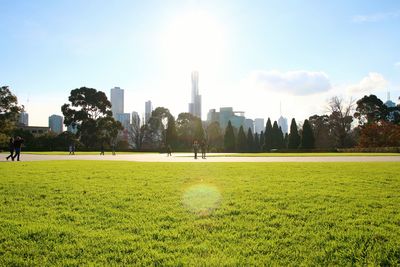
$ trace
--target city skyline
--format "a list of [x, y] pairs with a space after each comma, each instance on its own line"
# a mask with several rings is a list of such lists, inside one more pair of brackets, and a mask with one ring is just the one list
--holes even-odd
[[[356, 99], [369, 94], [375, 94], [385, 103], [388, 90], [392, 95], [391, 100], [397, 104], [400, 93], [400, 37], [397, 33], [400, 23], [400, 3], [393, 1], [361, 1], [326, 3], [322, 4], [316, 1], [298, 2], [260, 1], [120, 1], [116, 4], [98, 0], [95, 5], [89, 2], [60, 0], [56, 2], [40, 1], [34, 2], [10, 2], [1, 4], [4, 17], [0, 32], [5, 41], [0, 44], [0, 54], [3, 63], [0, 67], [0, 84], [9, 86], [29, 114], [29, 125], [46, 125], [49, 114], [61, 114], [60, 106], [67, 102], [70, 90], [84, 86], [91, 87], [105, 92], [110, 100], [109, 88], [119, 86], [125, 89], [125, 111], [144, 114], [144, 101], [151, 99], [154, 107], [163, 106], [171, 110], [174, 116], [187, 110], [187, 101], [190, 97], [190, 73], [197, 69], [201, 76], [202, 116], [204, 120], [209, 109], [217, 107], [231, 107], [246, 111], [246, 117], [279, 119], [279, 101], [283, 104], [282, 115], [290, 120], [293, 116], [299, 122], [312, 115], [326, 113], [326, 100], [335, 95]], [[110, 16], [116, 18], [112, 20], [101, 19]]]

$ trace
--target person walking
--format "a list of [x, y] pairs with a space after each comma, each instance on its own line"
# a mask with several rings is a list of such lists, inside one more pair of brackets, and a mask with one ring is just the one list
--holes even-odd
[[167, 156], [172, 156], [172, 152], [171, 147], [170, 145], [167, 145]]
[[114, 155], [116, 155], [115, 149], [116, 151], [116, 146], [115, 142], [112, 142], [112, 155], [116, 156]]
[[104, 155], [104, 146], [102, 142], [100, 149], [100, 155]]
[[200, 148], [201, 146], [201, 149], [202, 159], [206, 159], [206, 142], [203, 140], [201, 143]]
[[194, 159], [197, 159], [197, 155], [199, 147], [198, 141], [196, 139], [193, 143], [194, 157]]
[[13, 162], [16, 157], [18, 162], [19, 160], [20, 162], [20, 155], [22, 143], [24, 142], [24, 139], [20, 138], [22, 137], [17, 136], [16, 139], [15, 139], [13, 144], [14, 144], [15, 153], [13, 157], [12, 158]]
[[10, 157], [13, 161], [14, 149], [14, 139], [12, 138], [10, 138], [9, 143], [9, 151], [10, 155], [6, 157], [7, 161]]

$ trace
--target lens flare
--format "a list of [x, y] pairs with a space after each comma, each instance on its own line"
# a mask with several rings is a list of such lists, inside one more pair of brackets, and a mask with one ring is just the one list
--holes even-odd
[[208, 215], [217, 208], [221, 200], [221, 195], [219, 191], [215, 186], [204, 184], [199, 184], [189, 187], [184, 193], [182, 201], [185, 207], [186, 207], [191, 211], [197, 214], [202, 215]]

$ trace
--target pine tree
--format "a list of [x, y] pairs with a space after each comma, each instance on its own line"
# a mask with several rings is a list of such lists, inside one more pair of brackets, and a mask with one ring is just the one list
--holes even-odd
[[264, 143], [263, 150], [269, 152], [272, 148], [273, 133], [272, 126], [270, 118], [268, 118], [266, 125], [266, 127], [264, 135]]
[[291, 122], [290, 131], [288, 139], [288, 149], [295, 149], [299, 148], [300, 142], [300, 136], [298, 132], [297, 125], [295, 119], [293, 118]]
[[280, 133], [278, 125], [276, 121], [274, 121], [272, 129], [272, 142], [271, 148], [274, 149], [279, 149], [280, 147], [280, 139], [281, 139], [279, 135], [280, 135]]
[[248, 129], [247, 138], [247, 152], [254, 152], [255, 148], [254, 150], [254, 140], [252, 132], [250, 128]]
[[314, 138], [312, 129], [310, 124], [308, 120], [307, 119], [304, 121], [302, 133], [301, 143], [300, 147], [303, 149], [310, 149], [314, 148], [314, 144], [315, 140]]
[[240, 126], [237, 139], [237, 150], [242, 153], [247, 151], [247, 143], [246, 136], [244, 132], [243, 126]]
[[284, 147], [283, 148], [287, 149], [288, 147], [289, 137], [288, 133], [285, 133], [284, 142]]
[[264, 148], [265, 137], [264, 132], [265, 131], [261, 131], [260, 135], [259, 136], [259, 148], [258, 152], [262, 152]]
[[260, 150], [260, 141], [259, 134], [257, 133], [255, 133], [254, 138], [254, 152], [260, 152], [261, 148]]
[[229, 121], [225, 131], [224, 140], [224, 148], [225, 152], [235, 152], [235, 137], [232, 125], [230, 121]]
[[279, 127], [279, 148], [281, 149], [286, 148], [285, 142], [284, 139], [284, 135], [281, 127]]

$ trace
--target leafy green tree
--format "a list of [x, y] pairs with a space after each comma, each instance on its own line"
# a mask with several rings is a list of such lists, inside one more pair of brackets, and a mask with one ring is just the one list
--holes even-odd
[[122, 125], [119, 121], [115, 121], [112, 117], [108, 116], [107, 117], [103, 117], [99, 118], [96, 122], [97, 123], [96, 127], [98, 130], [98, 135], [100, 143], [104, 145], [107, 144], [111, 146], [114, 142], [115, 144], [119, 131], [123, 131], [123, 127]]
[[272, 148], [277, 149], [283, 148], [283, 134], [281, 129], [278, 125], [276, 121], [275, 120], [272, 129]]
[[19, 106], [17, 98], [10, 90], [8, 86], [2, 86], [0, 89], [0, 144], [4, 144], [8, 142], [8, 137], [15, 128], [18, 118], [19, 113], [23, 111], [23, 106]]
[[219, 122], [215, 121], [213, 122], [207, 126], [206, 131], [208, 139], [208, 144], [210, 147], [211, 151], [222, 151], [223, 147], [223, 143], [224, 137], [221, 130]]
[[247, 141], [246, 136], [244, 132], [243, 126], [240, 126], [237, 139], [237, 147], [236, 145], [238, 152], [242, 153], [247, 151]]
[[294, 118], [292, 118], [288, 140], [288, 149], [295, 149], [299, 148], [300, 142], [300, 136], [298, 132], [297, 124]]
[[356, 108], [356, 112], [354, 113], [354, 117], [359, 120], [359, 124], [362, 125], [373, 123], [377, 123], [379, 121], [386, 121], [388, 117], [389, 111], [387, 106], [376, 96], [372, 94], [368, 96], [365, 96], [356, 102], [357, 106]]
[[335, 144], [335, 138], [330, 127], [329, 115], [314, 115], [309, 117], [309, 122], [313, 131], [315, 139], [315, 148], [322, 149], [327, 149], [334, 148]]
[[152, 113], [146, 125], [141, 129], [142, 141], [142, 146], [144, 150], [156, 151], [161, 149], [166, 143], [166, 130], [168, 122], [168, 117], [172, 116], [167, 108], [161, 107], [157, 107]]
[[263, 150], [269, 152], [273, 147], [273, 131], [271, 121], [269, 117], [266, 124], [266, 126], [264, 136], [264, 146]]
[[247, 152], [254, 152], [255, 150], [254, 139], [253, 134], [250, 128], [248, 128], [247, 137]]
[[224, 140], [224, 146], [225, 152], [235, 152], [235, 137], [232, 125], [230, 121], [229, 121], [225, 131]]
[[199, 141], [204, 139], [204, 131], [202, 127], [200, 118], [190, 113], [183, 112], [179, 114], [176, 121], [176, 125], [178, 140], [180, 147], [186, 149], [190, 149], [194, 140], [198, 140]]
[[78, 130], [77, 134], [80, 138], [80, 140], [86, 147], [95, 148], [100, 141], [101, 143], [103, 136], [103, 132], [109, 130], [101, 128], [104, 125], [112, 125], [118, 128], [118, 123], [102, 123], [100, 119], [107, 117], [107, 122], [114, 121], [112, 117], [111, 105], [105, 93], [92, 88], [82, 87], [71, 90], [69, 98], [70, 103], [62, 105], [61, 109], [64, 116], [64, 123], [66, 126], [73, 125], [77, 125]]
[[308, 120], [306, 119], [304, 122], [302, 132], [301, 145], [299, 146], [303, 149], [310, 149], [314, 148], [314, 142], [315, 142], [312, 129], [310, 124]]
[[177, 144], [177, 133], [175, 119], [171, 114], [168, 118], [167, 128], [166, 131], [166, 144], [171, 146], [172, 148], [176, 148]]

